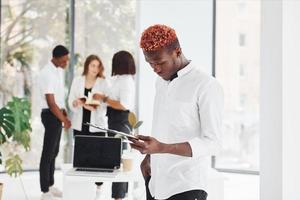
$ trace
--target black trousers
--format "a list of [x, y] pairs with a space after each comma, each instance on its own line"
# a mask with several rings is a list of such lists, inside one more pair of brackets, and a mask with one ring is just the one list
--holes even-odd
[[[207, 193], [205, 191], [201, 190], [190, 190], [192, 191], [187, 191], [182, 193], [176, 194], [172, 196], [165, 200], [206, 200], [207, 198]], [[145, 179], [146, 193], [147, 200], [156, 200], [151, 196], [148, 185], [151, 178], [150, 176]]]
[[62, 124], [58, 118], [48, 109], [43, 109], [42, 113], [41, 114], [41, 119], [45, 129], [43, 144], [42, 154], [41, 156], [39, 172], [40, 172], [40, 183], [41, 191], [43, 192], [47, 192], [49, 191], [49, 187], [53, 185], [54, 183], [55, 160], [58, 154], [60, 141], [62, 130]]

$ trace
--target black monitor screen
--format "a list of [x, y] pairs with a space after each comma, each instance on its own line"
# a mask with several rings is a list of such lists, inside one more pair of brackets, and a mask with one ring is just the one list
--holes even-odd
[[111, 169], [120, 167], [121, 157], [121, 139], [119, 138], [106, 137], [96, 136], [75, 136], [75, 142], [74, 153], [73, 166], [83, 168], [107, 168]]

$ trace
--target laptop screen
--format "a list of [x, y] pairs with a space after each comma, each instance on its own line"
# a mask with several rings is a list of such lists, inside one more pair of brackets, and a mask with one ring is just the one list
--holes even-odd
[[100, 168], [112, 169], [120, 167], [121, 159], [121, 139], [119, 138], [106, 137], [96, 136], [82, 136], [78, 135], [80, 136], [75, 136], [74, 156], [73, 163], [73, 167], [80, 168]]

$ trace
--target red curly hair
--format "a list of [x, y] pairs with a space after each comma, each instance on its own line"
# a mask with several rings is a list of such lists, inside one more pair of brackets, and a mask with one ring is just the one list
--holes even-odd
[[157, 24], [147, 28], [142, 34], [140, 42], [140, 47], [145, 51], [155, 51], [161, 49], [170, 45], [175, 42], [179, 43], [178, 42], [177, 36], [175, 30], [165, 25]]

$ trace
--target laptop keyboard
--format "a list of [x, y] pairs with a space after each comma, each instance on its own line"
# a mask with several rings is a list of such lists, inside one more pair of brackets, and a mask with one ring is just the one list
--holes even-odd
[[115, 170], [105, 169], [91, 169], [77, 168], [76, 171], [80, 171], [93, 172], [112, 172]]

